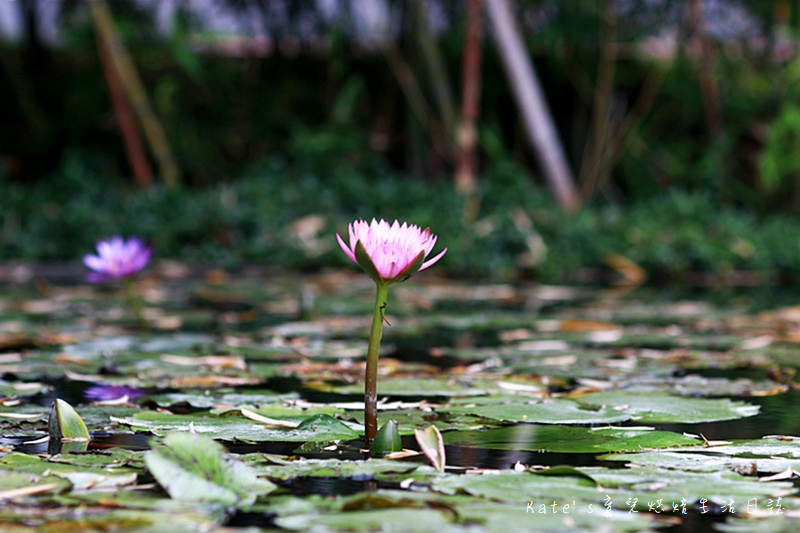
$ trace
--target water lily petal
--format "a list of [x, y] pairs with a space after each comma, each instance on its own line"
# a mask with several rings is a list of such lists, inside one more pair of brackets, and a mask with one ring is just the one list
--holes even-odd
[[447, 250], [446, 249], [430, 260], [424, 261], [437, 242], [437, 237], [431, 233], [429, 228], [421, 229], [417, 226], [395, 220], [391, 225], [383, 219], [379, 221], [374, 219], [369, 223], [359, 219], [348, 225], [349, 247], [337, 233], [337, 239], [340, 246], [349, 258], [358, 264], [378, 283], [388, 284], [403, 280], [414, 273], [429, 267], [439, 260]]
[[86, 278], [90, 281], [96, 282], [110, 279], [127, 277], [140, 271], [146, 266], [153, 254], [153, 248], [146, 245], [142, 240], [136, 237], [132, 237], [126, 241], [120, 236], [114, 236], [110, 239], [101, 241], [96, 244], [97, 255], [86, 255], [83, 259], [84, 264], [94, 272]]

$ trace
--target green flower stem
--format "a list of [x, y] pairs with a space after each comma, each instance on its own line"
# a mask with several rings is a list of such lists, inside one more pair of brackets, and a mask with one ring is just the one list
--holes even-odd
[[144, 316], [140, 299], [138, 298], [133, 289], [133, 283], [131, 279], [127, 277], [122, 279], [123, 286], [131, 309], [136, 319], [143, 329], [148, 329], [149, 325]]
[[369, 341], [365, 378], [365, 410], [364, 414], [366, 447], [369, 447], [374, 439], [378, 429], [377, 410], [377, 379], [378, 361], [385, 307], [388, 295], [388, 285], [376, 284], [377, 288], [376, 300]]

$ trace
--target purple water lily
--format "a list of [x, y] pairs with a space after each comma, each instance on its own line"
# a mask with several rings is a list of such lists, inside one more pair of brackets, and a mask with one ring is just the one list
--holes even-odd
[[83, 392], [86, 399], [94, 401], [111, 401], [120, 399], [126, 397], [130, 400], [142, 396], [144, 392], [136, 388], [123, 385], [96, 384], [88, 388]]
[[136, 237], [131, 237], [127, 241], [120, 236], [115, 236], [110, 239], [99, 241], [96, 246], [98, 255], [87, 254], [83, 259], [84, 264], [94, 271], [87, 276], [88, 281], [100, 282], [112, 279], [126, 278], [141, 271], [148, 263], [153, 253], [152, 247], [145, 245], [143, 241]]

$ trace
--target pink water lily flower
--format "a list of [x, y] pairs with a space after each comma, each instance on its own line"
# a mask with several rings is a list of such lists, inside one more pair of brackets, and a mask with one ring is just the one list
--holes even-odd
[[357, 220], [348, 226], [349, 234], [349, 247], [337, 233], [339, 244], [348, 257], [359, 265], [378, 285], [388, 285], [405, 279], [419, 270], [423, 270], [434, 264], [446, 253], [447, 248], [431, 259], [426, 260], [438, 238], [431, 233], [429, 228], [421, 229], [415, 225], [401, 224], [396, 220], [391, 225], [383, 219], [379, 221], [373, 219], [371, 223], [361, 220]]
[[98, 255], [87, 254], [83, 259], [84, 264], [94, 271], [87, 277], [91, 281], [105, 281], [111, 279], [124, 278], [135, 274], [143, 269], [149, 261], [154, 250], [145, 244], [142, 240], [136, 237], [131, 237], [127, 241], [119, 236], [115, 236], [108, 240], [99, 241], [96, 246]]

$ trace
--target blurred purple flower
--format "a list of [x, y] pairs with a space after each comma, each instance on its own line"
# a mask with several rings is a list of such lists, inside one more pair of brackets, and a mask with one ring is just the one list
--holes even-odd
[[87, 276], [88, 281], [99, 282], [115, 279], [128, 277], [142, 270], [148, 264], [153, 252], [152, 247], [145, 245], [143, 241], [135, 236], [126, 240], [119, 236], [115, 236], [108, 240], [99, 241], [96, 246], [98, 255], [86, 255], [83, 259], [84, 264], [94, 271]]
[[84, 395], [87, 400], [96, 401], [110, 401], [119, 399], [127, 396], [129, 400], [142, 396], [144, 392], [136, 388], [122, 385], [97, 384], [90, 387], [84, 391]]

